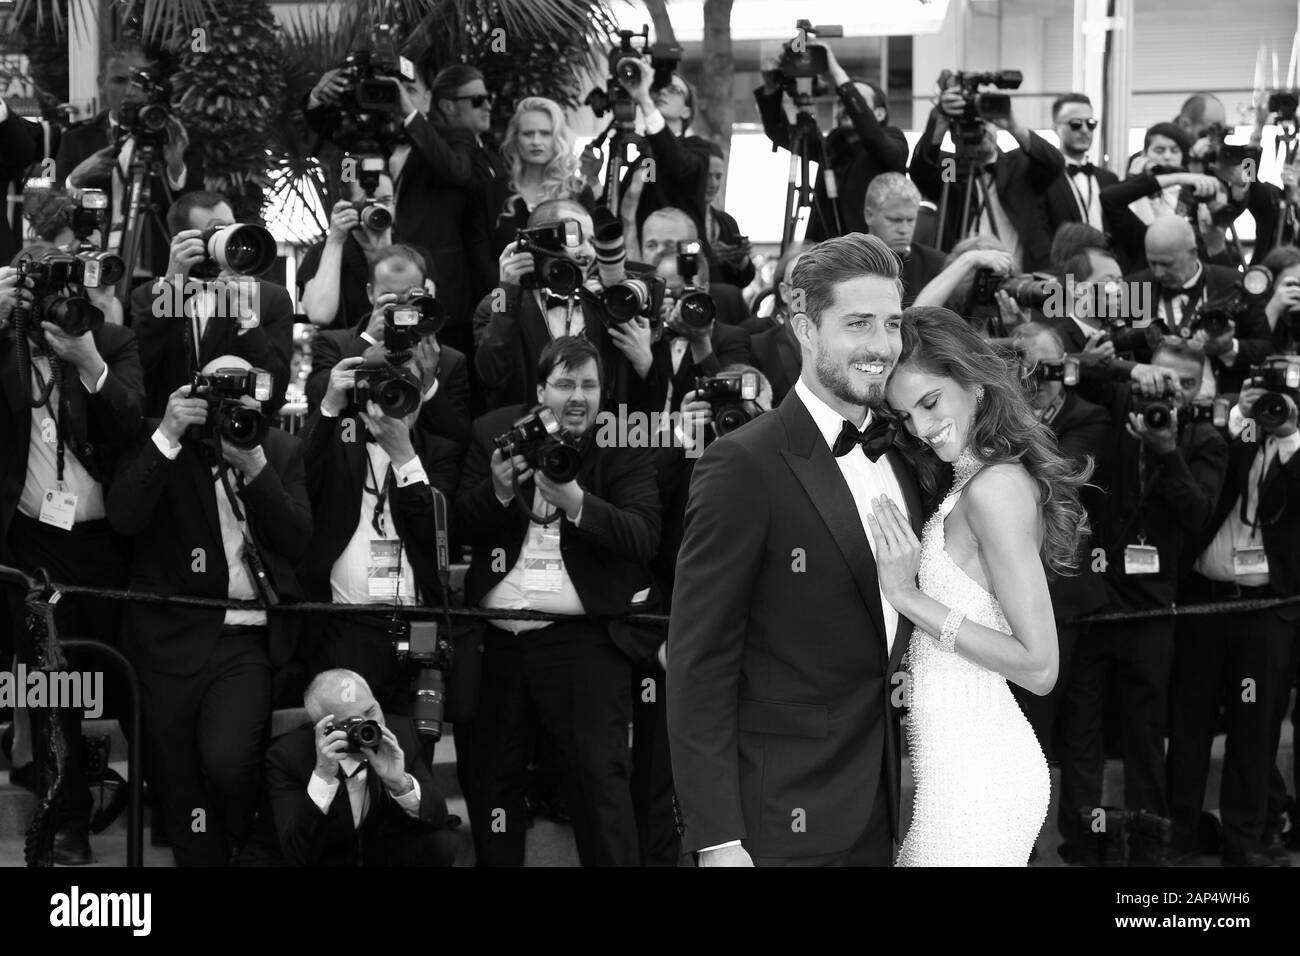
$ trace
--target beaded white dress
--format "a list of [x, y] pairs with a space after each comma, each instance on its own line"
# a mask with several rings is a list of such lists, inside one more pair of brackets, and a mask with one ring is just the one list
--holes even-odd
[[[912, 821], [896, 861], [897, 866], [1025, 866], [1048, 811], [1050, 796], [1050, 772], [1034, 731], [1015, 700], [1004, 677], [940, 647], [935, 637], [916, 627], [909, 642], [910, 700], [905, 723], [915, 790]], [[918, 580], [921, 591], [947, 607], [960, 609], [970, 621], [1010, 634], [1010, 628], [996, 599], [956, 565], [945, 549], [944, 521], [959, 499], [964, 481], [955, 487], [923, 528]]]

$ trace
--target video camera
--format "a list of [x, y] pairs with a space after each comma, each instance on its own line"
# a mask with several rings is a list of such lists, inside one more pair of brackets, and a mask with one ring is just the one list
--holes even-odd
[[1059, 283], [1054, 277], [1035, 274], [1028, 274], [1005, 277], [1000, 276], [989, 267], [980, 267], [975, 272], [972, 289], [972, 305], [993, 308], [997, 307], [996, 292], [1004, 291], [1021, 307], [1041, 310], [1048, 299], [1054, 294], [1060, 295]]
[[520, 454], [532, 469], [540, 472], [556, 484], [563, 484], [575, 479], [581, 467], [581, 457], [578, 449], [565, 441], [559, 423], [550, 409], [544, 406], [538, 406], [512, 424], [510, 430], [494, 439], [495, 446], [507, 460]]
[[269, 426], [268, 420], [259, 410], [247, 407], [240, 402], [240, 397], [249, 396], [264, 403], [271, 399], [273, 391], [273, 379], [270, 372], [257, 369], [223, 368], [206, 375], [200, 372], [194, 374], [188, 397], [206, 398], [208, 405], [208, 417], [204, 425], [191, 425], [187, 436], [198, 441], [206, 441], [215, 435], [237, 448], [246, 450], [260, 445], [266, 436]]
[[274, 262], [277, 254], [277, 244], [269, 230], [262, 226], [253, 224], [214, 224], [201, 231], [199, 239], [203, 242], [206, 254], [205, 259], [190, 268], [190, 275], [198, 279], [214, 279], [224, 270], [243, 276], [256, 276], [265, 273]]
[[1253, 387], [1264, 388], [1267, 393], [1259, 398], [1253, 406], [1251, 415], [1265, 430], [1273, 430], [1285, 425], [1290, 416], [1290, 410], [1286, 401], [1287, 395], [1300, 406], [1300, 356], [1290, 355], [1274, 355], [1265, 359], [1262, 364], [1251, 366], [1249, 375]]
[[708, 293], [701, 290], [693, 283], [698, 272], [701, 243], [695, 240], [677, 241], [676, 266], [678, 275], [684, 283], [676, 294], [681, 322], [693, 328], [705, 328], [716, 318], [716, 303]]
[[391, 227], [393, 219], [392, 213], [386, 204], [374, 199], [374, 193], [378, 189], [380, 175], [386, 172], [386, 161], [382, 155], [372, 154], [345, 157], [345, 163], [350, 160], [355, 163], [358, 176], [358, 182], [366, 198], [351, 202], [351, 207], [357, 211], [362, 226], [373, 232], [382, 232]]
[[376, 720], [355, 716], [338, 722], [327, 724], [324, 729], [325, 735], [340, 730], [346, 733], [347, 741], [346, 754], [363, 754], [363, 747], [376, 751], [383, 740], [381, 726]]
[[117, 144], [119, 148], [127, 138], [134, 137], [137, 145], [159, 149], [165, 144], [168, 124], [172, 117], [170, 85], [154, 67], [141, 67], [133, 70], [126, 98], [120, 106], [116, 134]]
[[534, 257], [534, 271], [521, 277], [520, 286], [526, 289], [544, 288], [559, 296], [569, 296], [582, 286], [583, 272], [579, 264], [565, 257], [565, 249], [581, 247], [583, 240], [581, 223], [574, 219], [565, 219], [518, 230], [516, 238], [516, 252], [531, 252]]
[[[350, 51], [339, 66], [340, 74], [348, 83], [347, 89], [340, 95], [338, 124], [331, 130], [331, 139], [345, 152], [387, 154], [405, 135], [401, 106], [401, 80], [413, 78], [406, 75], [396, 57], [378, 53], [370, 48]], [[387, 25], [380, 25], [378, 31], [388, 30]]]
[[829, 63], [825, 48], [820, 46], [808, 46], [807, 37], [835, 38], [844, 37], [842, 25], [813, 25], [809, 20], [801, 19], [796, 22], [797, 37], [783, 44], [779, 64], [780, 78], [783, 84], [789, 79], [822, 77], [829, 72]]
[[1010, 96], [1000, 93], [979, 92], [979, 86], [992, 86], [998, 89], [1019, 89], [1023, 79], [1022, 71], [1006, 70], [987, 72], [972, 72], [943, 70], [938, 79], [939, 90], [943, 91], [955, 86], [960, 88], [964, 99], [964, 111], [952, 124], [955, 128], [954, 143], [959, 147], [974, 148], [983, 141], [985, 134], [984, 121], [1005, 120], [1011, 116]]
[[695, 400], [707, 402], [711, 405], [713, 430], [720, 437], [742, 426], [762, 413], [756, 402], [760, 389], [757, 375], [752, 372], [730, 372], [708, 377], [697, 377], [695, 384]]
[[436, 621], [406, 621], [395, 619], [390, 622], [390, 638], [393, 640], [399, 664], [413, 666], [415, 671], [410, 682], [409, 716], [418, 735], [437, 741], [442, 735], [446, 694], [445, 674], [450, 670], [453, 657], [453, 645], [444, 637], [439, 636]]
[[1294, 90], [1269, 91], [1266, 103], [1266, 110], [1278, 123], [1295, 122], [1297, 111], [1300, 107], [1300, 91]]
[[[651, 44], [649, 38], [649, 26], [644, 24], [640, 34], [630, 30], [617, 30], [618, 42], [609, 52], [608, 61], [610, 69], [605, 89], [593, 88], [583, 102], [590, 107], [597, 119], [612, 109], [615, 123], [619, 128], [629, 132], [634, 128], [637, 105], [623, 84], [634, 88], [641, 83], [644, 73], [648, 69], [654, 71], [650, 89], [662, 88], [668, 84], [682, 57], [682, 48], [679, 44], [662, 42]], [[632, 42], [639, 38], [642, 42], [639, 48]]]

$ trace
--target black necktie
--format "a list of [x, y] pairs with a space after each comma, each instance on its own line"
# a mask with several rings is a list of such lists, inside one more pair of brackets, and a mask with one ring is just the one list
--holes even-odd
[[1079, 164], [1067, 163], [1066, 168], [1067, 176], [1072, 176], [1077, 173], [1082, 172], [1088, 176], [1092, 176], [1095, 168], [1093, 164], [1089, 163]]
[[844, 421], [832, 449], [837, 458], [846, 455], [856, 447], [861, 446], [864, 453], [874, 463], [892, 446], [895, 432], [895, 426], [892, 420], [876, 415], [866, 429], [860, 432], [848, 419]]

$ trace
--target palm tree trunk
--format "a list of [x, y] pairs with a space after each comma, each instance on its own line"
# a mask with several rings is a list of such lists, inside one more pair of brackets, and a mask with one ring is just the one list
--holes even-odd
[[734, 64], [730, 27], [733, 0], [705, 0], [703, 7], [704, 28], [702, 48], [703, 60], [703, 82], [699, 92], [698, 113], [699, 134], [721, 145], [728, 156], [734, 117], [733, 90]]

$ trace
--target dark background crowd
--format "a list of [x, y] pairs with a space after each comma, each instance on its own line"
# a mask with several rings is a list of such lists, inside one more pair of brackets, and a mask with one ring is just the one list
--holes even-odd
[[[541, 813], [570, 821], [584, 865], [679, 865], [662, 691], [666, 629], [626, 616], [669, 612], [693, 459], [714, 438], [779, 405], [800, 375], [801, 352], [788, 319], [802, 307], [790, 270], [812, 243], [849, 231], [876, 234], [902, 259], [903, 305], [947, 305], [1000, 345], [1065, 456], [1094, 461], [1080, 574], [1052, 582], [1062, 662], [1054, 691], [1019, 698], [1060, 778], [1060, 854], [1067, 862], [1161, 864], [1212, 852], [1237, 865], [1286, 865], [1296, 840], [1295, 781], [1284, 779], [1276, 760], [1298, 668], [1296, 621], [1300, 583], [1299, 265], [1292, 166], [1280, 187], [1255, 179], [1259, 151], [1226, 142], [1224, 106], [1211, 94], [1190, 93], [1179, 115], [1149, 128], [1123, 179], [1088, 161], [1099, 116], [1081, 93], [1052, 104], [1058, 149], [959, 82], [946, 86], [911, 154], [880, 87], [850, 78], [828, 49], [824, 80], [840, 102], [839, 125], [814, 143], [819, 164], [804, 243], [785, 248], [762, 294], [745, 226], [716, 203], [727, 156], [691, 131], [696, 91], [676, 70], [643, 68], [618, 82], [643, 134], [615, 189], [578, 155], [562, 108], [542, 96], [520, 100], [499, 146], [487, 136], [494, 93], [473, 65], [421, 65], [392, 86], [391, 128], [376, 143], [351, 141], [326, 236], [304, 255], [295, 293], [262, 277], [255, 224], [238, 224], [230, 197], [208, 191], [179, 121], [169, 118], [145, 174], [154, 202], [121, 285], [86, 278], [87, 250], [130, 228], [131, 151], [141, 151], [139, 52], [113, 55], [100, 78], [106, 111], [49, 143], [0, 102], [0, 161], [7, 182], [52, 155], [57, 177], [26, 197], [31, 227], [0, 230], [0, 563], [75, 584], [250, 602], [230, 609], [78, 598], [58, 604], [59, 630], [121, 648], [139, 675], [154, 833], [184, 866], [276, 859], [301, 864], [451, 863], [454, 825], [428, 771], [436, 721], [450, 723], [479, 865], [521, 865], [527, 819]], [[88, 862], [91, 803], [82, 760], [72, 756], [56, 806], [55, 861]], [[336, 69], [321, 77], [304, 107], [314, 129], [335, 137], [355, 106], [355, 77]], [[560, 620], [459, 621], [436, 638], [400, 610], [445, 606], [560, 614]], [[753, 95], [772, 143], [792, 143], [782, 78], [770, 71]], [[34, 787], [40, 746], [22, 720], [12, 731], [13, 781]], [[13, 592], [0, 653], [30, 664], [36, 651]], [[1217, 831], [1203, 816], [1213, 737], [1227, 732]], [[273, 708], [306, 706], [312, 726], [269, 740]], [[1123, 801], [1101, 808], [1105, 756], [1123, 758]], [[349, 615], [285, 613], [300, 601], [368, 606]], [[1246, 210], [1257, 222], [1254, 246], [1243, 248], [1231, 224]], [[292, 340], [295, 319], [315, 327], [305, 357]], [[447, 687], [446, 714], [426, 710], [433, 685]], [[304, 379], [305, 409], [285, 406], [294, 379]], [[1177, 605], [1213, 605], [1206, 614], [1150, 614]], [[81, 735], [74, 712], [58, 712], [69, 740]], [[124, 719], [124, 695], [110, 684], [110, 711]], [[601, 427], [610, 414], [625, 427], [613, 441]], [[83, 262], [60, 280], [60, 256]]]

